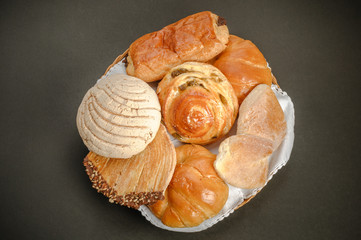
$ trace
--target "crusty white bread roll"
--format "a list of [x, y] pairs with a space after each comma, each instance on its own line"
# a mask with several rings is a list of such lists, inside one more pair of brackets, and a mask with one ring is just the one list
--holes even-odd
[[88, 149], [93, 152], [104, 157], [117, 158], [128, 158], [143, 151], [145, 148], [155, 137], [159, 127], [161, 118], [160, 105], [155, 91], [145, 82], [137, 78], [125, 75], [118, 74], [114, 74], [100, 81], [86, 93], [79, 107], [77, 117], [77, 125], [79, 133]]
[[266, 183], [268, 171], [268, 160], [273, 150], [273, 145], [271, 141], [257, 136], [249, 135], [235, 135], [228, 138], [222, 142], [219, 148], [219, 153], [215, 162], [214, 166], [219, 176], [229, 184], [236, 187], [241, 188], [249, 189], [261, 187]]
[[245, 99], [239, 109], [239, 116], [237, 124], [237, 134], [247, 134], [259, 136], [271, 140], [275, 150], [281, 144], [286, 134], [287, 128], [284, 113], [272, 89], [267, 84], [259, 84]]
[[128, 54], [127, 60], [128, 64], [126, 70], [128, 74], [139, 78], [147, 82], [151, 82], [159, 80], [172, 68], [184, 62], [189, 61], [206, 62], [213, 58], [224, 50], [228, 41], [229, 32], [224, 19], [208, 11], [204, 11], [189, 16], [165, 27], [158, 31], [144, 35], [131, 44]]
[[231, 185], [241, 188], [249, 189], [262, 187], [266, 183], [268, 174], [269, 158], [273, 152], [278, 147], [285, 137], [287, 128], [284, 113], [275, 95], [270, 87], [265, 84], [260, 84], [252, 90], [242, 103], [239, 110], [239, 117], [237, 125], [237, 135], [232, 136], [223, 141], [219, 148], [219, 153], [214, 164], [216, 170], [220, 177], [226, 182]]

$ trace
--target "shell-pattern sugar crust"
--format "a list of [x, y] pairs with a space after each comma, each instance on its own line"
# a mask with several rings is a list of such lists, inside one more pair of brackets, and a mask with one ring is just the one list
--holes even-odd
[[105, 78], [100, 81], [86, 93], [78, 110], [77, 119], [77, 126], [84, 143], [90, 151], [105, 157], [116, 158], [128, 158], [143, 151], [148, 144], [154, 139], [159, 128], [161, 119], [160, 106], [156, 93], [148, 84], [137, 78], [120, 74], [114, 74]]

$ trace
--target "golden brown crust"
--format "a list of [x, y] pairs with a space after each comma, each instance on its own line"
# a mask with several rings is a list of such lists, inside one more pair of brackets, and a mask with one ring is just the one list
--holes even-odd
[[163, 198], [163, 194], [170, 181], [174, 171], [176, 163], [176, 155], [174, 146], [171, 142], [164, 126], [161, 125], [155, 138], [142, 152], [128, 159], [116, 159], [103, 157], [91, 152], [84, 158], [84, 165], [94, 188], [108, 197], [110, 202], [115, 202], [119, 204], [134, 208], [138, 208], [142, 204], [151, 204]]
[[177, 156], [177, 165], [172, 180], [165, 193], [165, 199], [150, 206], [151, 211], [166, 225], [172, 227], [193, 227], [199, 225], [205, 220], [215, 216], [223, 207], [228, 198], [228, 187], [218, 176], [213, 167], [213, 162], [217, 156], [210, 152], [205, 148], [198, 145], [192, 145], [188, 144], [176, 148]]
[[159, 31], [147, 34], [141, 37], [131, 44], [127, 59], [128, 63], [127, 72], [130, 75], [135, 76], [147, 82], [159, 80], [173, 67], [187, 61], [194, 61], [205, 62], [213, 58], [224, 50], [229, 36], [227, 25], [220, 25], [218, 21], [218, 16], [208, 11], [194, 14], [165, 27]]
[[238, 107], [237, 99], [232, 87], [223, 74], [218, 69], [211, 65], [203, 63], [191, 62], [187, 62], [171, 69], [158, 85], [157, 92], [161, 107], [163, 121], [169, 133], [181, 141], [186, 143], [203, 144], [207, 144], [215, 141], [226, 134], [231, 128], [237, 115]]
[[259, 84], [264, 84], [271, 85], [273, 77], [265, 59], [263, 55], [255, 45], [251, 41], [243, 39], [233, 35], [230, 35], [227, 47], [217, 58], [214, 64], [227, 78], [231, 83], [234, 89], [240, 104], [253, 88]]
[[256, 87], [253, 90], [245, 99], [239, 109], [239, 116], [237, 124], [237, 134], [249, 134], [258, 136], [269, 139], [273, 142], [274, 149], [277, 149], [285, 137], [287, 129], [287, 125], [283, 111], [275, 95], [270, 87], [264, 84], [261, 84]]

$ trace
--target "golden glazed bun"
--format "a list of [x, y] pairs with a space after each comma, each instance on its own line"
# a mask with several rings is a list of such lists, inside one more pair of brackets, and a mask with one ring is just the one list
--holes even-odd
[[214, 64], [225, 75], [232, 85], [237, 96], [239, 104], [241, 104], [245, 97], [251, 92], [253, 88], [259, 84], [266, 84], [271, 86], [272, 80], [272, 74], [263, 55], [259, 50], [252, 42], [230, 34], [228, 46], [217, 58]]
[[210, 64], [193, 62], [187, 62], [171, 69], [158, 85], [157, 92], [161, 107], [163, 121], [169, 133], [182, 142], [198, 144], [207, 144], [215, 141], [226, 134], [231, 128], [237, 115], [238, 107], [237, 99], [231, 85], [223, 74], [216, 68]]
[[239, 116], [237, 124], [237, 134], [247, 134], [259, 136], [271, 140], [273, 144], [273, 148], [277, 149], [285, 137], [287, 129], [284, 113], [272, 89], [268, 85], [262, 84], [254, 88], [254, 89], [245, 99], [239, 109]]
[[200, 224], [205, 220], [215, 216], [223, 207], [228, 198], [228, 186], [218, 176], [213, 167], [213, 163], [216, 156], [202, 146], [187, 144], [176, 148], [177, 158], [177, 165], [172, 179], [165, 193], [165, 199], [150, 206], [151, 211], [167, 226], [179, 228], [196, 226]]
[[163, 194], [171, 179], [176, 165], [176, 154], [175, 149], [166, 131], [165, 127], [161, 125], [157, 134], [153, 141], [140, 153], [128, 159], [124, 159], [106, 158], [91, 152], [84, 158], [84, 165], [94, 188], [98, 191], [109, 197], [109, 201], [137, 209], [140, 205], [153, 203], [160, 199], [164, 198]]
[[268, 140], [257, 136], [247, 135], [235, 135], [228, 138], [222, 142], [219, 148], [219, 153], [215, 162], [214, 166], [219, 176], [229, 184], [235, 187], [249, 189], [261, 187], [266, 183], [268, 173], [268, 160], [273, 150], [272, 142]]
[[159, 80], [173, 67], [187, 61], [194, 61], [205, 62], [213, 58], [224, 50], [228, 41], [229, 33], [224, 19], [208, 11], [191, 15], [158, 31], [144, 35], [131, 44], [128, 54], [127, 61], [128, 65], [126, 70], [128, 74], [139, 78], [147, 82], [151, 82]]
[[79, 133], [89, 150], [101, 156], [112, 158], [128, 158], [143, 151], [148, 144], [153, 140], [159, 128], [161, 117], [159, 101], [155, 92], [148, 84], [141, 80], [130, 76], [118, 74], [114, 74], [100, 81], [86, 93], [79, 107], [77, 117], [77, 125]]

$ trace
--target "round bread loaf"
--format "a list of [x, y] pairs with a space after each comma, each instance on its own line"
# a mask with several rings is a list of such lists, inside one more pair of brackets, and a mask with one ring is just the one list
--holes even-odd
[[145, 82], [137, 78], [125, 75], [118, 74], [114, 74], [100, 81], [86, 93], [79, 107], [77, 117], [77, 125], [79, 133], [82, 138], [84, 143], [90, 151], [104, 157], [115, 158], [128, 158], [144, 150], [145, 148], [155, 137], [159, 127], [161, 118], [159, 101], [153, 89]]
[[197, 145], [192, 145], [188, 144], [176, 148], [177, 162], [173, 177], [165, 193], [165, 199], [150, 206], [151, 211], [166, 225], [172, 227], [193, 227], [199, 225], [205, 220], [215, 216], [222, 209], [228, 198], [228, 187], [216, 173], [213, 165], [216, 155], [212, 153], [204, 147]]

